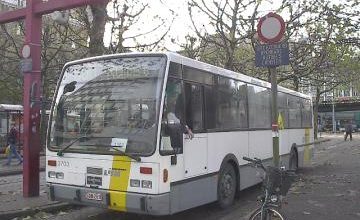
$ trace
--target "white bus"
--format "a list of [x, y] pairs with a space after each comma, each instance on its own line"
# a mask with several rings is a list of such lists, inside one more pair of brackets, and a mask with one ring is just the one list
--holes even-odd
[[[257, 157], [272, 163], [271, 99], [269, 83], [247, 76], [184, 57], [174, 53], [129, 53], [96, 57], [67, 63], [64, 68], [53, 101], [48, 132], [46, 157], [47, 162], [46, 173], [50, 199], [100, 207], [121, 211], [155, 215], [167, 215], [212, 202], [217, 201], [222, 208], [232, 205], [236, 193], [261, 181], [261, 179], [242, 157]], [[313, 139], [311, 97], [285, 88], [279, 87], [278, 100], [281, 128], [280, 133], [280, 165], [293, 168], [303, 166], [310, 159]], [[193, 132], [193, 138], [188, 131], [188, 127]]]

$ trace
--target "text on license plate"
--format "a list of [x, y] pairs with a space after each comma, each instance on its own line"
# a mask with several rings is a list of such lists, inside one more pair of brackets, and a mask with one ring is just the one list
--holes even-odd
[[85, 194], [85, 198], [89, 200], [93, 200], [100, 201], [103, 199], [102, 195], [99, 193], [88, 192]]

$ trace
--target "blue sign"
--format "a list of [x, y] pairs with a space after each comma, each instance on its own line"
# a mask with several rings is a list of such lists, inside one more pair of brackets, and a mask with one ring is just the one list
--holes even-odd
[[257, 45], [255, 48], [256, 55], [255, 59], [255, 63], [257, 67], [276, 67], [282, 65], [288, 65], [289, 63], [289, 46], [288, 42], [280, 42], [282, 43]]

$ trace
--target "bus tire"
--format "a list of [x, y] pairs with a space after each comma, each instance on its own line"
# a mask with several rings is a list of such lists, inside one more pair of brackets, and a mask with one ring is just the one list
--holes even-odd
[[294, 149], [292, 149], [290, 153], [289, 166], [289, 170], [297, 171], [298, 167], [298, 158], [297, 151]]
[[235, 195], [237, 190], [237, 186], [236, 173], [233, 166], [229, 163], [226, 163], [221, 169], [219, 174], [217, 190], [218, 205], [222, 208], [226, 208], [232, 205], [234, 201]]

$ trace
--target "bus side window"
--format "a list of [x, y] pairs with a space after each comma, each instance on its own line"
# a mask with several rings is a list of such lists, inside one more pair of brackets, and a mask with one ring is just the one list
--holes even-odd
[[161, 129], [162, 138], [161, 139], [161, 145], [160, 150], [162, 154], [167, 154], [182, 153], [183, 149], [183, 144], [184, 122], [184, 106], [183, 93], [181, 81], [169, 78], [166, 89], [164, 106]]
[[192, 84], [188, 83], [185, 83], [185, 100], [186, 106], [185, 104], [186, 120], [187, 124], [192, 130], [194, 132], [202, 131], [204, 126], [203, 125], [203, 96], [202, 87], [199, 85]]
[[206, 86], [204, 87], [205, 99], [205, 123], [206, 129], [215, 129], [216, 127], [216, 115], [217, 115], [216, 111], [217, 107], [216, 102], [217, 104], [217, 98], [215, 90], [213, 88]]

